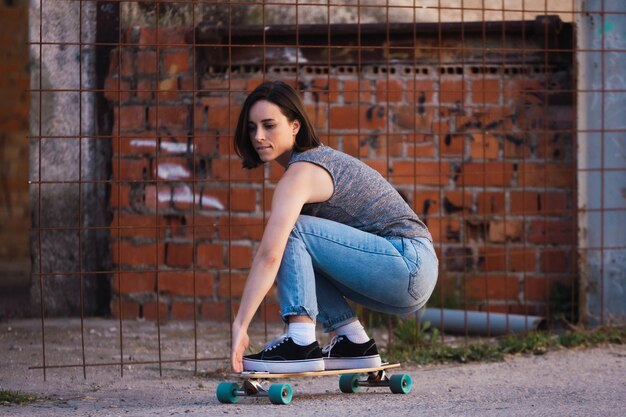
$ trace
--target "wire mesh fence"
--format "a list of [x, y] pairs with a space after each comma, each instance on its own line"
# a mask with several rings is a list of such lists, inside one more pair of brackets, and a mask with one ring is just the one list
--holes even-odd
[[[428, 305], [430, 320], [446, 334], [495, 336], [513, 331], [529, 332], [541, 323], [579, 322], [581, 312], [603, 324], [611, 321], [612, 298], [588, 298], [587, 288], [605, 288], [613, 270], [602, 267], [609, 259], [622, 260], [624, 244], [607, 225], [624, 217], [624, 205], [607, 197], [623, 175], [623, 126], [616, 122], [624, 86], [618, 72], [610, 72], [624, 57], [620, 30], [624, 12], [610, 2], [536, 1], [431, 0], [417, 1], [124, 1], [40, 0], [31, 7], [31, 173], [33, 274], [42, 330], [42, 358], [33, 368], [83, 367], [116, 365], [145, 364], [225, 360], [201, 353], [212, 323], [229, 324], [236, 311], [254, 251], [260, 241], [281, 167], [273, 164], [251, 171], [242, 169], [231, 140], [244, 97], [264, 80], [283, 79], [298, 90], [324, 142], [367, 163], [387, 178], [430, 229], [440, 261], [439, 283]], [[80, 316], [74, 356], [61, 364], [46, 361], [46, 320], [59, 314]], [[89, 334], [83, 323], [91, 315], [112, 315], [119, 323], [109, 336], [121, 354], [114, 362], [87, 357]], [[134, 320], [155, 321], [155, 335], [131, 361], [124, 352]], [[169, 349], [160, 332], [163, 324], [180, 321], [191, 323], [184, 335], [190, 346], [185, 354]], [[270, 292], [257, 317], [266, 326], [280, 321], [276, 294]], [[390, 347], [398, 320], [360, 309], [365, 323], [387, 326]], [[601, 76], [585, 73], [585, 59], [602, 63]], [[599, 145], [601, 149], [591, 162], [587, 154]], [[412, 317], [417, 328], [423, 316]], [[584, 26], [591, 15], [593, 28]]]

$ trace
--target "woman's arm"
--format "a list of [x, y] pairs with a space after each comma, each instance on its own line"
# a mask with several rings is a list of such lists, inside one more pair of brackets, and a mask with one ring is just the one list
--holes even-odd
[[240, 306], [233, 324], [233, 334], [231, 358], [233, 370], [239, 373], [242, 369], [242, 360], [243, 354], [248, 345], [247, 329], [254, 315], [264, 298], [271, 288], [275, 280], [289, 236], [305, 203], [320, 202], [328, 200], [333, 192], [333, 184], [330, 175], [322, 167], [304, 162], [294, 164], [284, 173], [275, 190], [272, 200], [272, 209], [258, 250], [253, 260], [243, 293]]

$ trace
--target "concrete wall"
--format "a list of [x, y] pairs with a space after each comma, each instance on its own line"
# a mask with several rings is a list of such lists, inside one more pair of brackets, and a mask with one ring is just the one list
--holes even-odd
[[585, 321], [591, 323], [626, 323], [626, 218], [626, 143], [624, 131], [626, 127], [626, 95], [623, 91], [626, 85], [626, 78], [623, 71], [626, 64], [626, 3], [615, 1], [588, 0], [582, 2], [585, 14], [581, 14], [578, 21], [579, 29], [578, 35], [579, 49], [586, 51], [578, 53], [579, 65], [579, 111], [578, 124], [579, 242], [581, 293], [581, 312]]
[[[104, 224], [102, 213], [105, 208], [103, 186], [89, 181], [105, 178], [101, 144], [96, 138], [96, 118], [94, 106], [94, 92], [87, 91], [95, 86], [94, 46], [76, 44], [95, 42], [96, 11], [94, 2], [57, 1], [45, 3], [42, 11], [40, 1], [34, 0], [30, 3], [31, 77], [31, 118], [30, 169], [33, 230], [31, 234], [32, 269], [31, 306], [35, 314], [40, 314], [42, 299], [46, 316], [77, 315], [83, 310], [88, 315], [98, 311], [98, 283], [107, 279], [90, 273], [98, 270], [97, 232], [85, 228]], [[81, 306], [81, 290], [84, 302]]]
[[[535, 16], [545, 14], [558, 14], [563, 21], [569, 22], [573, 20], [572, 5], [571, 1], [555, 0], [493, 0], [489, 1], [479, 0], [397, 0], [393, 1], [377, 0], [363, 1], [359, 2], [360, 10], [356, 7], [357, 2], [353, 1], [354, 6], [337, 6], [328, 8], [324, 4], [325, 0], [318, 6], [300, 7], [298, 11], [298, 19], [300, 23], [376, 23], [388, 21], [395, 22], [465, 22], [515, 20], [532, 20]], [[271, 24], [294, 22], [296, 16], [295, 7], [276, 6], [266, 8], [268, 16], [266, 20]], [[349, 4], [351, 1], [333, 2], [336, 3]], [[387, 3], [391, 7], [384, 7]]]
[[363, 0], [359, 2], [355, 0], [335, 1], [331, 2], [342, 6], [328, 6], [328, 0], [313, 0], [305, 2], [293, 0], [287, 0], [264, 6], [261, 2], [244, 4], [237, 2], [229, 7], [227, 1], [207, 4], [198, 2], [193, 13], [191, 4], [162, 2], [157, 10], [154, 2], [136, 3], [129, 2], [121, 4], [121, 22], [123, 27], [140, 26], [155, 26], [158, 15], [159, 27], [178, 27], [209, 20], [213, 23], [231, 21], [233, 25], [246, 24], [262, 24], [266, 25], [283, 24], [322, 24], [401, 22], [458, 22], [531, 20], [538, 15], [558, 15], [565, 23], [574, 21], [574, 3], [570, 0], [421, 0]]

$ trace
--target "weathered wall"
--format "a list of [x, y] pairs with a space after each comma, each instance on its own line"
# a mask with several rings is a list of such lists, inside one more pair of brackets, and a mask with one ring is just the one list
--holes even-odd
[[[571, 289], [576, 279], [575, 161], [571, 67], [544, 67], [544, 54], [486, 64], [481, 51], [477, 56], [449, 54], [441, 66], [436, 49], [422, 48], [433, 40], [419, 37], [420, 64], [369, 64], [316, 65], [305, 51], [266, 51], [267, 77], [284, 79], [301, 89], [308, 109], [325, 142], [362, 159], [389, 179], [430, 226], [441, 258], [441, 280], [433, 304], [493, 311], [543, 314], [558, 288]], [[224, 62], [201, 62], [201, 52], [195, 58], [189, 42], [193, 35], [177, 29], [134, 28], [123, 33], [126, 46], [114, 50], [105, 94], [115, 108], [111, 204], [113, 211], [111, 252], [116, 270], [111, 310], [126, 317], [189, 319], [196, 317], [225, 320], [240, 296], [252, 256], [262, 234], [264, 218], [279, 171], [277, 165], [250, 171], [242, 170], [229, 141], [243, 98], [262, 80], [263, 72], [246, 57], [228, 73], [219, 68]], [[276, 318], [276, 300], [271, 296], [261, 314]], [[286, 62], [289, 56], [300, 56], [301, 68]], [[248, 51], [261, 57], [263, 53], [259, 48]]]
[[123, 27], [140, 26], [156, 26], [157, 18], [161, 27], [175, 27], [190, 26], [202, 20], [209, 20], [214, 24], [230, 21], [233, 26], [244, 24], [257, 24], [270, 25], [295, 23], [304, 24], [324, 24], [400, 22], [473, 22], [531, 20], [538, 15], [558, 15], [564, 22], [572, 22], [579, 7], [579, 1], [549, 0], [419, 0], [365, 0], [358, 2], [354, 0], [337, 1], [315, 0], [304, 2], [293, 0], [280, 1], [267, 4], [260, 2], [224, 2], [198, 3], [194, 5], [190, 3], [174, 3], [162, 2], [157, 9], [154, 2], [126, 2], [121, 5], [121, 20]]
[[[458, 22], [532, 20], [536, 15], [547, 14], [559, 15], [562, 20], [570, 22], [574, 19], [571, 1], [555, 0], [444, 0], [396, 0], [392, 1], [376, 0], [358, 2], [360, 8], [356, 7], [357, 2], [353, 1], [354, 6], [336, 6], [326, 7], [326, 1], [320, 1], [321, 5], [312, 5], [299, 8], [297, 16], [300, 23], [358, 23], [373, 23], [389, 21], [394, 22]], [[288, 5], [266, 6], [268, 24], [277, 24], [295, 21], [296, 15], [295, 7]], [[351, 4], [347, 1], [334, 3]]]
[[46, 2], [41, 10], [41, 2], [33, 0], [30, 5], [31, 77], [30, 168], [33, 231], [31, 235], [32, 271], [31, 306], [35, 315], [44, 312], [48, 316], [93, 314], [103, 309], [99, 302], [100, 284], [108, 278], [97, 274], [99, 267], [97, 227], [104, 224], [103, 214], [106, 207], [104, 186], [93, 181], [106, 179], [105, 161], [101, 143], [96, 136], [96, 115], [94, 109], [94, 92], [95, 78], [94, 49], [96, 16], [94, 2]]
[[578, 37], [580, 48], [588, 52], [579, 55], [580, 76], [579, 81], [579, 100], [580, 106], [578, 114], [579, 145], [578, 149], [579, 161], [578, 181], [579, 185], [579, 240], [581, 291], [581, 312], [586, 322], [591, 324], [626, 323], [626, 236], [624, 232], [626, 221], [626, 150], [624, 110], [626, 106], [626, 96], [623, 92], [626, 81], [622, 71], [626, 64], [626, 32], [626, 4], [622, 2], [604, 2], [597, 0], [583, 1], [585, 13], [580, 16]]

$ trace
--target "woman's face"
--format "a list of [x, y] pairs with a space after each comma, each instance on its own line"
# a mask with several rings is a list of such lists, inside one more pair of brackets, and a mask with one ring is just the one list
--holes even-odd
[[253, 104], [249, 112], [248, 130], [250, 135], [250, 140], [260, 159], [264, 162], [275, 160], [286, 167], [291, 156], [296, 136], [300, 128], [300, 124], [298, 120], [290, 122], [277, 105], [265, 100], [261, 100]]

